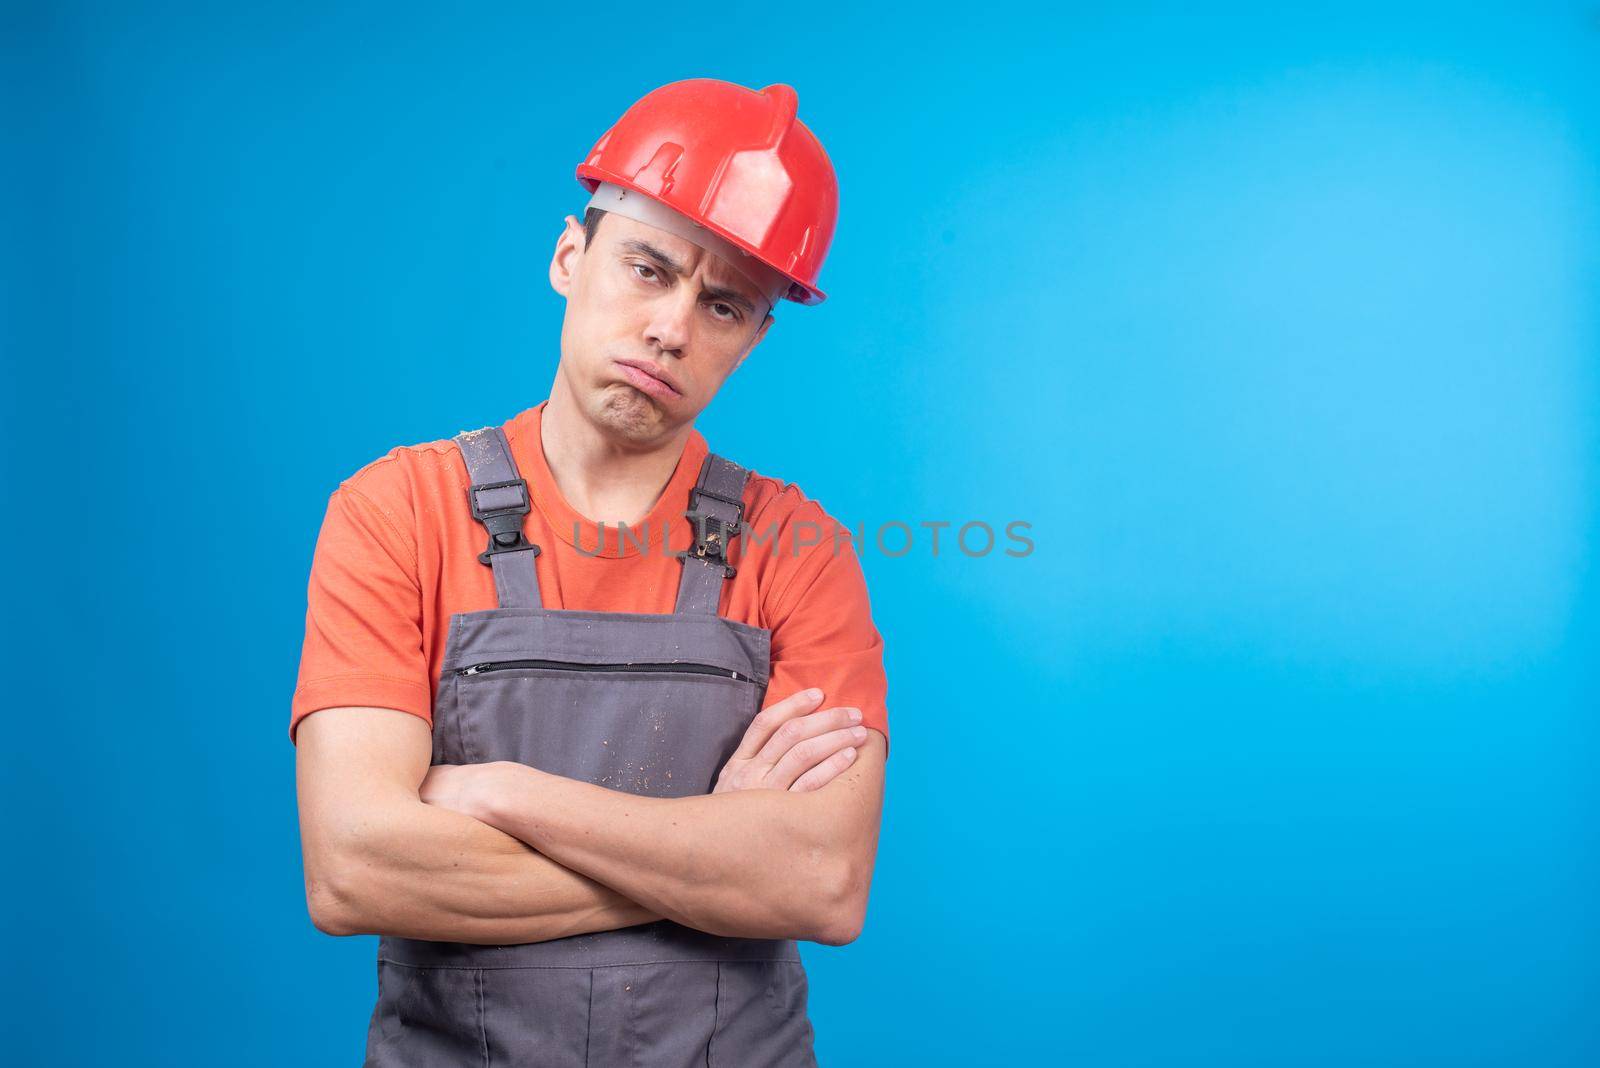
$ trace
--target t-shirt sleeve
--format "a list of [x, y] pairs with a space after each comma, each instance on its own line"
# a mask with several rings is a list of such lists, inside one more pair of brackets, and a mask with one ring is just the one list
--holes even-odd
[[412, 713], [431, 723], [431, 695], [422, 635], [422, 603], [414, 543], [391, 513], [379, 508], [367, 495], [347, 482], [331, 496], [315, 549], [308, 588], [306, 627], [296, 691], [292, 700], [290, 739], [303, 717], [322, 708], [342, 706], [386, 707]]
[[765, 704], [769, 706], [807, 687], [819, 687], [824, 693], [822, 708], [841, 706], [860, 708], [863, 725], [888, 735], [883, 641], [872, 620], [865, 578], [849, 532], [833, 521], [827, 521], [821, 544], [809, 547], [805, 555], [795, 562], [795, 573], [782, 589], [768, 618], [771, 635], [771, 674]]

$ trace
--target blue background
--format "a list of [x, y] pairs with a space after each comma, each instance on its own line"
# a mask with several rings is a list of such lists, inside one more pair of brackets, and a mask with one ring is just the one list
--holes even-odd
[[842, 177], [842, 214], [818, 309], [790, 307], [699, 424], [716, 448], [798, 485], [847, 523], [1028, 520], [1037, 548], [1028, 558], [866, 554], [875, 618], [886, 639], [894, 752], [869, 928], [848, 948], [805, 947], [824, 1064], [1063, 1063], [1105, 1066], [1585, 1065], [1600, 1062], [1596, 804], [1600, 390], [1600, 10], [1593, 5], [1176, 9], [647, 7], [305, 8], [57, 4], [4, 11], [6, 405], [11, 673], [6, 1043], [12, 1064], [357, 1064], [374, 990], [373, 940], [321, 936], [305, 914], [287, 725], [311, 550], [328, 492], [382, 451], [504, 419], [547, 395], [563, 306], [544, 276], [562, 217], [584, 203], [571, 169], [615, 116], [652, 86], [690, 75], [792, 85]]

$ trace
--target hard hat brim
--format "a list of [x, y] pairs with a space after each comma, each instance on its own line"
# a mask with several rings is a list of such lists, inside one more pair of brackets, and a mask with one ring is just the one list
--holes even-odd
[[[694, 219], [695, 223], [705, 228], [759, 261], [789, 281], [790, 285], [783, 298], [807, 306], [815, 306], [826, 300], [826, 293], [797, 279], [789, 272], [767, 261], [755, 247], [724, 228], [706, 220]], [[602, 182], [618, 186], [654, 200], [661, 199], [622, 176], [609, 173], [585, 163], [576, 168], [576, 179], [592, 195]]]

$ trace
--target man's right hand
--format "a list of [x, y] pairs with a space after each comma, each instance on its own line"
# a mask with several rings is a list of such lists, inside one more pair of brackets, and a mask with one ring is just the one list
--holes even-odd
[[799, 692], [762, 710], [751, 722], [737, 750], [720, 771], [713, 793], [763, 788], [803, 792], [818, 789], [849, 767], [856, 757], [856, 746], [867, 739], [867, 729], [860, 726], [860, 709], [839, 706], [816, 711], [824, 696], [820, 690], [812, 689]]

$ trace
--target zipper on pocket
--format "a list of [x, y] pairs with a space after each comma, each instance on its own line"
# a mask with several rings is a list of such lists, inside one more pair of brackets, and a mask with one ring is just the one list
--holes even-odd
[[487, 672], [512, 669], [536, 669], [582, 671], [627, 671], [713, 675], [740, 681], [753, 681], [750, 677], [730, 669], [695, 663], [609, 663], [597, 664], [537, 659], [514, 660], [480, 663], [456, 669], [455, 673], [464, 678]]

